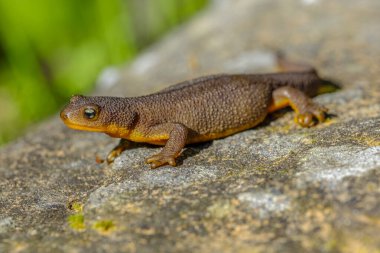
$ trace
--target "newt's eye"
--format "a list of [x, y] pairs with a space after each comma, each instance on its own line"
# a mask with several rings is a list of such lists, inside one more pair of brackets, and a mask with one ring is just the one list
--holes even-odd
[[96, 119], [97, 115], [97, 110], [95, 108], [89, 107], [87, 108], [85, 108], [84, 111], [84, 117], [88, 119], [92, 120]]

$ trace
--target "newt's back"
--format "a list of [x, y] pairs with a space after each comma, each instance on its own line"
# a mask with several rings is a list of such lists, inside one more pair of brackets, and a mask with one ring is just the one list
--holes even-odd
[[221, 137], [228, 133], [244, 128], [252, 127], [261, 121], [266, 116], [268, 107], [270, 103], [272, 90], [271, 85], [262, 81], [254, 80], [248, 75], [219, 75], [209, 79], [204, 78], [197, 82], [181, 84], [148, 96], [141, 97], [139, 100], [144, 104], [142, 110], [146, 111], [148, 109], [150, 112], [148, 118], [143, 115], [141, 119], [143, 124], [159, 124], [165, 122], [177, 122], [186, 125], [194, 135], [211, 135]]
[[[143, 108], [136, 108], [137, 110], [150, 111], [148, 116], [141, 115], [141, 124], [159, 124], [163, 122], [177, 122], [186, 125], [194, 135], [209, 135], [221, 137], [237, 131], [253, 127], [262, 121], [267, 114], [272, 98], [272, 91], [282, 86], [293, 86], [302, 90], [306, 93], [312, 95], [314, 94], [317, 86], [315, 82], [319, 80], [314, 73], [306, 72], [283, 74], [243, 75], [219, 75], [200, 78], [178, 84], [167, 88], [157, 93], [138, 98]], [[197, 137], [194, 141], [198, 141]]]

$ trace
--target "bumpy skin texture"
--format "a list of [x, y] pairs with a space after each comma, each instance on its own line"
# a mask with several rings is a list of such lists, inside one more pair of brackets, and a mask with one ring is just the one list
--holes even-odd
[[[128, 141], [152, 143], [165, 146], [162, 151], [146, 160], [154, 168], [167, 164], [176, 166], [175, 158], [179, 155], [186, 144], [206, 141], [224, 137], [243, 130], [251, 128], [262, 122], [268, 113], [282, 108], [289, 105], [296, 111], [296, 122], [305, 127], [313, 126], [317, 121], [324, 121], [326, 109], [314, 103], [309, 97], [316, 94], [321, 81], [314, 70], [297, 71], [296, 72], [254, 75], [219, 75], [203, 77], [175, 85], [153, 94], [145, 96], [130, 98], [74, 96], [66, 107], [61, 111], [61, 117], [68, 126], [75, 129], [102, 132], [114, 137], [122, 138], [121, 142], [108, 156], [107, 161], [111, 162], [124, 150], [129, 146]], [[96, 114], [91, 120], [84, 115], [84, 111], [90, 107]]]

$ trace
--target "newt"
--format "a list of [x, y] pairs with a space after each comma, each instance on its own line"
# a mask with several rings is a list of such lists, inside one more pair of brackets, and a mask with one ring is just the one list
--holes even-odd
[[324, 80], [319, 77], [316, 70], [308, 65], [288, 62], [280, 56], [277, 63], [288, 72], [261, 74], [221, 74], [202, 77], [176, 84], [153, 94], [136, 97], [118, 97], [74, 95], [60, 113], [60, 117], [67, 126], [73, 129], [104, 133], [115, 138], [121, 138], [120, 142], [108, 155], [106, 161], [110, 163], [134, 142], [141, 142], [164, 146], [160, 152], [146, 159], [146, 163], [150, 164], [152, 169], [165, 165], [176, 166], [176, 159], [181, 153], [186, 144], [204, 142], [225, 137], [256, 126], [264, 120], [268, 114], [285, 107], [290, 106], [295, 112], [295, 122], [303, 127], [310, 127], [325, 120], [327, 112], [326, 108], [316, 103], [310, 98], [316, 95]]

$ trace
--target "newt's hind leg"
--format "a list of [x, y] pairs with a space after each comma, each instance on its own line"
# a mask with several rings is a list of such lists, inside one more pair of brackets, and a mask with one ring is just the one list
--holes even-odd
[[325, 121], [325, 117], [328, 110], [324, 107], [319, 105], [316, 103], [304, 93], [301, 91], [292, 87], [286, 86], [274, 90], [272, 95], [273, 101], [269, 108], [269, 113], [283, 108], [289, 105], [296, 113], [295, 122], [303, 127], [310, 127], [316, 124], [316, 123]]

